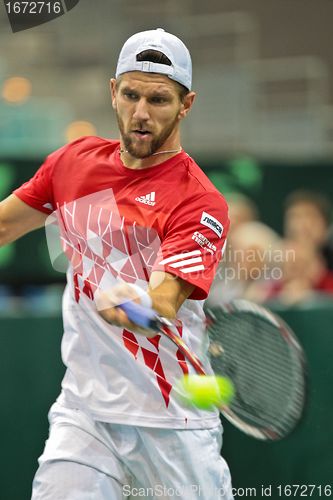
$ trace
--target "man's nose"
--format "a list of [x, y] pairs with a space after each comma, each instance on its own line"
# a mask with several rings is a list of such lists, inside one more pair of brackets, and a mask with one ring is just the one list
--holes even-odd
[[145, 99], [141, 98], [136, 104], [135, 109], [133, 116], [134, 119], [138, 121], [146, 121], [149, 119], [149, 115], [148, 104]]

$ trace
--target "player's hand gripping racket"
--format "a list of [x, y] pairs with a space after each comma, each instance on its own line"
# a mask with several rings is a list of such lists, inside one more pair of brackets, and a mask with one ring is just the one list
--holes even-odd
[[[274, 440], [283, 438], [295, 427], [302, 414], [305, 396], [305, 362], [302, 349], [291, 329], [276, 315], [262, 307], [244, 300], [236, 300], [231, 303], [211, 309], [208, 313], [207, 333], [210, 341], [209, 351], [211, 364], [215, 375], [230, 378], [235, 388], [235, 395], [228, 406], [223, 406], [219, 409], [229, 421], [244, 432], [259, 439]], [[132, 322], [144, 328], [155, 330], [169, 338], [179, 349], [198, 374], [204, 375], [205, 371], [199, 358], [193, 353], [179, 336], [172, 331], [172, 322], [160, 317], [153, 309], [148, 309], [133, 302], [127, 302], [120, 305]]]

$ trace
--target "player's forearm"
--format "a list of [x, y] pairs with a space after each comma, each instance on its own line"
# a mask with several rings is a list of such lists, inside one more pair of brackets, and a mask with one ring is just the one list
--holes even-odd
[[47, 215], [34, 209], [22, 201], [14, 195], [11, 195], [0, 203], [0, 247], [4, 246], [16, 240], [27, 233], [43, 226]]
[[152, 308], [161, 316], [167, 318], [171, 320], [175, 319], [178, 309], [177, 305], [173, 302], [170, 302], [169, 298], [159, 293], [154, 293], [154, 291], [150, 291], [149, 294], [152, 301]]
[[161, 316], [171, 320], [174, 320], [179, 309], [185, 300], [189, 297], [193, 290], [194, 286], [171, 274], [159, 271], [154, 271], [150, 278], [148, 290], [146, 291], [137, 286], [125, 283], [120, 284], [106, 291], [97, 291], [95, 294], [95, 303], [98, 312], [104, 320], [111, 324], [125, 328], [148, 336], [152, 336], [153, 332], [139, 328], [135, 324], [130, 322], [125, 312], [118, 306], [126, 301], [131, 300], [140, 304], [145, 307], [152, 308]]
[[148, 293], [150, 295], [152, 302], [152, 307], [162, 316], [171, 320], [175, 319], [179, 309], [183, 303], [191, 294], [194, 289], [194, 286], [186, 282], [175, 276], [164, 272], [156, 271], [152, 273], [149, 284]]
[[10, 233], [7, 229], [4, 224], [1, 223], [1, 219], [0, 222], [0, 248], [14, 241], [16, 239], [13, 234], [12, 236]]
[[0, 248], [13, 242], [20, 238], [22, 236], [29, 232], [24, 226], [18, 225], [17, 225], [13, 227], [9, 227], [0, 221]]

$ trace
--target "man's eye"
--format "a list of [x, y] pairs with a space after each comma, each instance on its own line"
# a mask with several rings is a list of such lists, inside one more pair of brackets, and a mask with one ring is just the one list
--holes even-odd
[[124, 93], [124, 94], [126, 98], [130, 99], [131, 100], [135, 100], [137, 97], [137, 95], [133, 93], [127, 92]]
[[167, 102], [167, 99], [165, 97], [161, 97], [157, 96], [151, 99], [152, 102], [158, 104], [162, 104]]

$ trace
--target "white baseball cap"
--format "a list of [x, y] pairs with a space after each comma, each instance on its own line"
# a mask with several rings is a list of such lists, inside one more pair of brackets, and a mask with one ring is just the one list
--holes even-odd
[[[126, 41], [121, 50], [118, 60], [116, 71], [116, 78], [123, 73], [134, 71], [139, 71], [163, 74], [186, 87], [189, 90], [191, 90], [192, 80], [192, 65], [190, 53], [185, 45], [180, 39], [161, 28], [140, 32], [133, 35]], [[137, 56], [142, 52], [150, 49], [155, 50], [163, 53], [171, 62], [171, 66], [164, 64], [156, 63], [148, 61], [138, 61]]]

